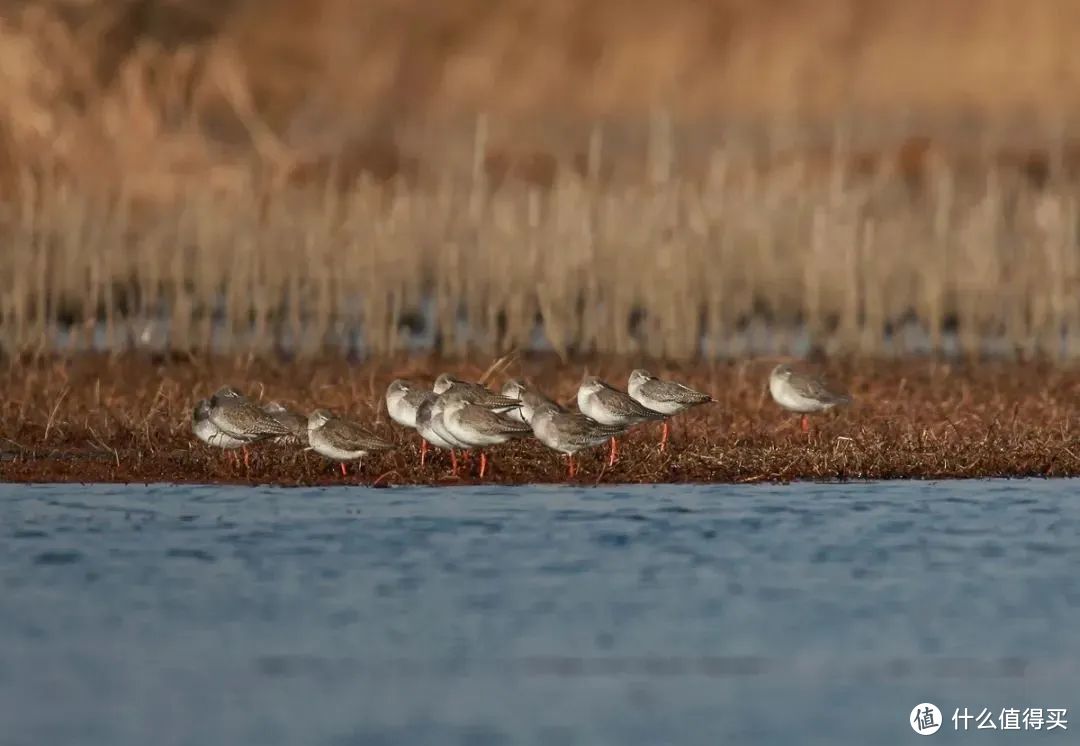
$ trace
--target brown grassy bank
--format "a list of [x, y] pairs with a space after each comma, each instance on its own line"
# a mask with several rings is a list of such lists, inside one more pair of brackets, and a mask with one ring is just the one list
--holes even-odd
[[[835, 416], [816, 417], [810, 438], [798, 431], [794, 417], [781, 411], [769, 398], [764, 383], [772, 362], [763, 360], [728, 364], [654, 367], [654, 372], [673, 375], [713, 394], [718, 402], [675, 419], [672, 448], [664, 455], [656, 451], [657, 428], [636, 428], [623, 443], [620, 462], [608, 469], [600, 452], [581, 455], [581, 482], [742, 482], [846, 478], [961, 478], [1000, 476], [1080, 476], [1080, 370], [1027, 364], [949, 365], [930, 362], [831, 362], [825, 370], [831, 379], [846, 384], [856, 398], [856, 406]], [[196, 360], [162, 367], [144, 358], [87, 358], [12, 369], [0, 382], [0, 478], [7, 481], [175, 481], [298, 484], [339, 484], [341, 476], [318, 456], [269, 446], [257, 449], [250, 471], [232, 466], [222, 453], [198, 443], [189, 432], [191, 407], [219, 385], [231, 381], [253, 396], [284, 401], [303, 410], [323, 405], [367, 423], [399, 445], [396, 451], [371, 458], [353, 481], [367, 484], [380, 477], [383, 484], [469, 484], [473, 477], [450, 478], [445, 457], [421, 470], [417, 464], [417, 436], [390, 423], [380, 403], [386, 384], [397, 375], [429, 381], [445, 367], [425, 359], [350, 366], [339, 361], [281, 364]], [[563, 481], [565, 462], [533, 440], [493, 449], [492, 481], [503, 483]], [[585, 365], [563, 365], [551, 358], [518, 361], [506, 374], [530, 378], [563, 402], [571, 400]], [[630, 366], [625, 361], [592, 359], [587, 369], [623, 386]], [[444, 366], [464, 376], [480, 377], [485, 366], [448, 363]]]

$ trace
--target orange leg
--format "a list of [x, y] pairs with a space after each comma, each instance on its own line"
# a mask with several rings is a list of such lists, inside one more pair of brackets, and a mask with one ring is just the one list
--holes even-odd
[[341, 462], [339, 465], [343, 478], [347, 476], [347, 467], [345, 463]]
[[487, 462], [486, 452], [481, 451], [480, 460], [479, 476], [482, 480], [486, 472]]
[[804, 413], [801, 418], [801, 428], [804, 433], [809, 433], [809, 425], [808, 416]]
[[457, 477], [458, 471], [458, 463], [455, 449], [451, 449], [452, 469], [452, 475]]
[[614, 436], [611, 439], [611, 443], [609, 459], [609, 466], [612, 466], [616, 462], [617, 458], [617, 442]]
[[663, 421], [662, 436], [659, 449], [662, 453], [666, 451], [666, 446], [669, 436], [669, 424], [667, 420]]
[[568, 479], [572, 479], [575, 475], [575, 464], [573, 454], [567, 454], [568, 468]]
[[426, 454], [428, 449], [428, 445], [427, 441], [422, 439], [421, 443], [420, 456], [420, 465], [424, 466], [426, 459]]

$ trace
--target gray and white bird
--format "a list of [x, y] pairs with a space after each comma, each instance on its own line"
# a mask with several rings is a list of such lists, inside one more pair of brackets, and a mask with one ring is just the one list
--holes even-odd
[[434, 394], [442, 395], [452, 391], [462, 396], [465, 401], [472, 404], [496, 411], [507, 412], [520, 405], [520, 401], [516, 399], [495, 393], [482, 384], [465, 381], [457, 378], [448, 373], [442, 373], [435, 381], [433, 385]]
[[372, 433], [353, 421], [337, 417], [327, 410], [319, 409], [312, 412], [308, 418], [308, 431], [309, 449], [331, 460], [339, 462], [343, 477], [347, 474], [346, 462], [361, 461], [369, 452], [391, 449], [394, 445]]
[[200, 440], [208, 445], [228, 451], [233, 460], [238, 463], [238, 459], [233, 451], [238, 448], [245, 446], [250, 441], [234, 437], [223, 432], [210, 419], [210, 402], [206, 398], [197, 402], [192, 414], [192, 432]]
[[534, 411], [539, 407], [545, 405], [551, 405], [560, 410], [564, 409], [544, 394], [536, 387], [522, 382], [516, 379], [510, 379], [502, 386], [501, 395], [521, 401], [520, 406], [507, 412], [506, 416], [530, 424]]
[[479, 475], [482, 480], [486, 472], [487, 458], [485, 447], [504, 443], [513, 438], [532, 434], [532, 428], [529, 424], [510, 418], [468, 401], [468, 394], [451, 389], [439, 397], [443, 401], [442, 418], [445, 429], [454, 441], [465, 444], [466, 448], [479, 448], [481, 457]]
[[[670, 417], [694, 406], [715, 401], [712, 397], [678, 382], [661, 380], [643, 369], [636, 369], [630, 373], [628, 381], [628, 393], [630, 397], [648, 409]], [[668, 420], [664, 419], [660, 451], [665, 451], [670, 429]]]
[[604, 425], [581, 413], [567, 412], [554, 403], [540, 405], [533, 410], [531, 421], [533, 433], [538, 440], [546, 446], [567, 456], [568, 466], [568, 478], [573, 478], [576, 472], [574, 461], [574, 454], [581, 450], [597, 446], [624, 432], [625, 428], [614, 425]]
[[273, 441], [280, 444], [289, 445], [307, 444], [307, 417], [288, 408], [276, 401], [272, 401], [263, 405], [262, 410], [291, 430], [288, 435], [274, 436]]
[[249, 455], [246, 445], [270, 437], [291, 435], [291, 431], [288, 426], [280, 422], [231, 386], [222, 386], [209, 400], [209, 420], [222, 432], [234, 438], [246, 441], [243, 447], [245, 467], [249, 465]]
[[[426, 402], [434, 401], [436, 394], [432, 391], [418, 386], [402, 379], [396, 379], [389, 384], [385, 394], [385, 400], [388, 412], [392, 420], [405, 427], [417, 429], [417, 417], [420, 406]], [[429, 441], [421, 435], [420, 466], [424, 466], [426, 459], [426, 454]]]
[[788, 364], [779, 364], [770, 372], [769, 383], [770, 393], [775, 402], [785, 409], [801, 414], [801, 427], [804, 433], [809, 431], [808, 414], [827, 411], [835, 407], [850, 404], [853, 398], [845, 393], [832, 389], [819, 377], [794, 371]]
[[430, 390], [419, 386], [403, 379], [396, 379], [389, 384], [385, 394], [385, 400], [389, 417], [402, 426], [415, 429], [417, 410], [423, 402], [434, 398], [435, 394]]
[[[582, 413], [603, 425], [616, 426], [625, 429], [633, 425], [651, 421], [665, 420], [665, 415], [645, 407], [627, 394], [613, 387], [594, 376], [586, 376], [579, 387], [577, 394], [578, 408]], [[611, 439], [611, 450], [609, 458], [609, 465], [613, 465], [617, 456], [616, 440], [614, 435]]]
[[457, 475], [458, 468], [456, 453], [456, 449], [465, 449], [466, 445], [455, 440], [446, 428], [443, 419], [443, 410], [445, 403], [441, 398], [433, 394], [432, 398], [423, 402], [417, 409], [416, 428], [425, 444], [443, 450], [450, 450], [452, 466], [452, 474]]

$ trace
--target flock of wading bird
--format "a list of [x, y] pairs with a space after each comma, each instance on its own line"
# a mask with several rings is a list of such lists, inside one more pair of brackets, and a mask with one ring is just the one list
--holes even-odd
[[[450, 451], [453, 475], [458, 473], [457, 451], [480, 450], [479, 476], [482, 480], [489, 464], [486, 449], [516, 438], [533, 437], [549, 448], [567, 456], [569, 479], [575, 475], [574, 453], [610, 442], [609, 466], [617, 461], [617, 438], [636, 425], [657, 421], [664, 423], [659, 448], [665, 451], [669, 434], [668, 419], [692, 407], [716, 401], [709, 395], [677, 382], [662, 380], [639, 368], [630, 374], [626, 393], [592, 375], [584, 377], [577, 392], [577, 412], [566, 409], [533, 386], [511, 378], [498, 394], [484, 385], [441, 374], [430, 389], [401, 379], [391, 382], [384, 396], [389, 416], [403, 427], [414, 429], [421, 437], [420, 464], [424, 465], [428, 447]], [[222, 387], [208, 400], [199, 401], [193, 413], [192, 427], [195, 435], [206, 444], [230, 451], [238, 464], [236, 449], [242, 449], [245, 465], [249, 465], [248, 445], [270, 442], [304, 447], [338, 463], [344, 478], [347, 462], [359, 462], [370, 452], [391, 449], [395, 446], [358, 423], [319, 408], [305, 416], [274, 401], [260, 406], [229, 386]], [[807, 415], [851, 403], [851, 397], [828, 386], [818, 377], [795, 371], [783, 363], [770, 372], [769, 389], [773, 399], [783, 408], [800, 414], [803, 432], [809, 429]]]

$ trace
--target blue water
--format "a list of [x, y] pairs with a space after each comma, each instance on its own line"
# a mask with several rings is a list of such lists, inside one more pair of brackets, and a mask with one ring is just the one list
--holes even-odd
[[955, 708], [1064, 707], [1078, 720], [1068, 731], [1000, 733], [938, 731], [937, 742], [1068, 743], [1080, 729], [1080, 482], [1072, 480], [765, 486], [653, 486], [601, 488], [301, 489], [146, 486], [0, 486], [0, 744], [8, 745], [319, 744], [868, 744], [923, 743], [907, 724], [911, 707], [928, 700], [950, 717]]

